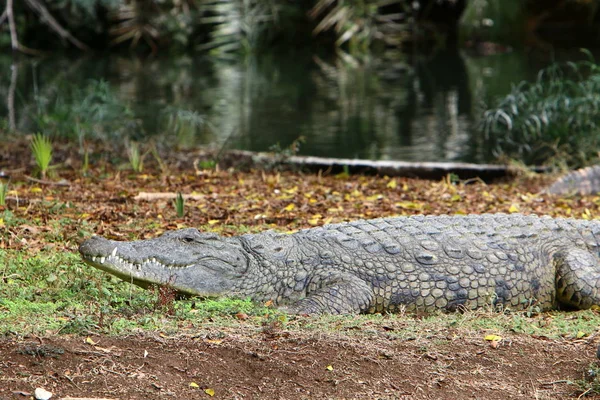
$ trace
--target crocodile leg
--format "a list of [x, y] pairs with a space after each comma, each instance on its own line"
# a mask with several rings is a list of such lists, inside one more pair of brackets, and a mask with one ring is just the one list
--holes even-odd
[[310, 283], [319, 287], [308, 292], [307, 296], [288, 307], [282, 307], [290, 313], [297, 314], [340, 314], [359, 313], [364, 312], [369, 309], [374, 297], [373, 289], [364, 281], [352, 275], [343, 275], [326, 278], [319, 282], [314, 282]]
[[559, 303], [580, 309], [588, 309], [595, 305], [600, 307], [600, 264], [597, 256], [588, 251], [577, 248], [566, 249], [555, 254], [554, 259], [556, 270], [557, 299]]

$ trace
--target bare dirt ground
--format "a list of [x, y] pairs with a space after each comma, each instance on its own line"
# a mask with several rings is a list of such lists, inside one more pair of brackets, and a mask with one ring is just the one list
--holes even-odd
[[120, 338], [97, 336], [88, 338], [63, 336], [43, 338], [5, 338], [0, 341], [0, 399], [26, 399], [35, 387], [42, 387], [54, 394], [55, 398], [152, 399], [205, 399], [212, 398], [307, 399], [311, 398], [344, 399], [366, 398], [371, 399], [554, 399], [577, 398], [582, 392], [567, 382], [584, 379], [590, 362], [595, 359], [595, 347], [588, 343], [558, 342], [516, 334], [494, 348], [479, 337], [435, 340], [433, 346], [431, 342], [392, 340], [382, 332], [375, 337], [363, 338], [344, 335], [324, 335], [282, 332], [277, 335], [246, 332], [232, 332], [220, 340], [188, 336], [166, 338], [150, 334]]

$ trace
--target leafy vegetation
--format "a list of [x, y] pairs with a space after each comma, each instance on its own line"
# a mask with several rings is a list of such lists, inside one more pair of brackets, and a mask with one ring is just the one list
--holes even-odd
[[[139, 145], [134, 140], [146, 133], [142, 121], [145, 110], [132, 107], [129, 101], [123, 99], [109, 83], [103, 80], [90, 80], [83, 88], [67, 80], [56, 83], [62, 87], [59, 92], [39, 93], [35, 95], [36, 110], [32, 117], [36, 129], [52, 137], [68, 138], [78, 142], [83, 156], [87, 151], [85, 144], [86, 140], [100, 140], [106, 143], [112, 143], [114, 148], [118, 148], [123, 140], [132, 139], [128, 145], [129, 159], [133, 168], [143, 168], [143, 159], [145, 154], [140, 153]], [[209, 133], [214, 129], [204, 116], [197, 112], [170, 106], [161, 110], [160, 115], [156, 120], [159, 127], [153, 133], [160, 130], [166, 135], [176, 137], [176, 143], [183, 147], [188, 147], [197, 142], [194, 136]]]
[[101, 138], [107, 141], [120, 141], [119, 137], [125, 137], [137, 135], [142, 129], [134, 113], [127, 103], [119, 99], [106, 81], [99, 80], [90, 82], [82, 88], [67, 81], [59, 82], [62, 86], [59, 94], [49, 93], [41, 93], [35, 97], [37, 108], [33, 118], [38, 130], [54, 137], [63, 137], [77, 140], [81, 147], [87, 137]]
[[511, 93], [498, 101], [494, 107], [484, 112], [481, 124], [481, 132], [495, 140], [498, 152], [510, 157], [522, 160], [529, 164], [542, 164], [554, 158], [569, 167], [578, 167], [598, 161], [597, 149], [600, 145], [600, 120], [598, 111], [600, 107], [600, 68], [593, 60], [568, 63], [564, 65], [555, 64], [541, 71], [534, 83], [523, 82], [513, 88]]

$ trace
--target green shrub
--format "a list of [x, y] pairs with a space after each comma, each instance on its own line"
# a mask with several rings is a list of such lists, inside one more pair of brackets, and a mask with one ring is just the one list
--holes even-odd
[[553, 163], [573, 167], [579, 167], [597, 161], [600, 142], [600, 68], [590, 57], [590, 61], [571, 62], [563, 65], [555, 64], [541, 71], [534, 83], [522, 82], [514, 87], [510, 94], [499, 100], [495, 107], [484, 112], [480, 126], [481, 131], [493, 142], [496, 154], [520, 159], [529, 164], [542, 164]]

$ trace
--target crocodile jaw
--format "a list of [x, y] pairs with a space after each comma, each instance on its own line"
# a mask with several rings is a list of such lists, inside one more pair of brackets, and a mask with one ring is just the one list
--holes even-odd
[[194, 267], [194, 264], [190, 264], [181, 266], [174, 266], [162, 263], [154, 257], [137, 261], [128, 259], [119, 255], [117, 246], [115, 246], [112, 252], [108, 256], [100, 255], [96, 256], [82, 253], [85, 262], [94, 267], [107, 272], [118, 277], [123, 280], [137, 285], [144, 288], [154, 285], [170, 285], [179, 292], [190, 295], [207, 295], [204, 293], [200, 293], [184, 286], [175, 287], [177, 277], [183, 269]]
[[[93, 237], [81, 243], [79, 250], [84, 261], [93, 266], [139, 286], [146, 288], [152, 285], [162, 285], [170, 287], [183, 294], [207, 297], [214, 297], [237, 294], [236, 287], [243, 278], [247, 269], [247, 259], [237, 254], [239, 250], [235, 244], [228, 243], [224, 240], [215, 240], [214, 235], [204, 235], [195, 230], [180, 230], [154, 239], [126, 242], [109, 240], [101, 237]], [[181, 237], [187, 238], [192, 237], [198, 238], [192, 243], [182, 242]]]

